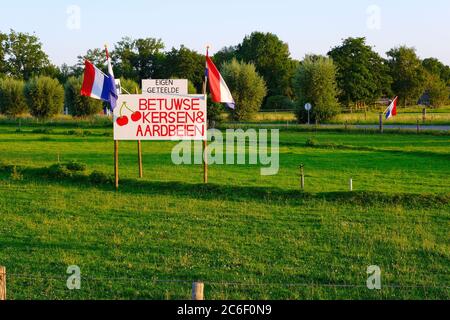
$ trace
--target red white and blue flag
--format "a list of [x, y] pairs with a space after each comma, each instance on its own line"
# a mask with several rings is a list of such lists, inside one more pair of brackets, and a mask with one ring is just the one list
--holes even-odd
[[205, 76], [208, 78], [212, 101], [216, 103], [223, 103], [227, 105], [230, 109], [235, 109], [235, 102], [229, 89], [223, 78], [215, 65], [207, 53], [206, 58], [206, 67]]
[[386, 113], [386, 120], [387, 120], [397, 115], [397, 107], [398, 97], [395, 97], [394, 99], [389, 106]]
[[90, 61], [86, 60], [85, 65], [84, 79], [81, 91], [81, 95], [104, 101], [109, 102], [111, 106], [111, 110], [114, 110], [118, 98], [117, 91], [115, 83], [114, 75], [112, 69], [111, 62], [107, 51], [108, 71], [109, 75], [104, 74], [101, 70], [94, 66]]

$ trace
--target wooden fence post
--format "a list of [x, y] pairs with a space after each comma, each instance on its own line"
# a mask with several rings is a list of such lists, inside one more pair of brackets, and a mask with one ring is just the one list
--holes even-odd
[[5, 300], [6, 300], [6, 268], [2, 266], [0, 266], [0, 301]]
[[383, 113], [380, 113], [379, 118], [379, 127], [380, 133], [383, 133]]
[[424, 124], [426, 121], [426, 117], [427, 113], [426, 108], [423, 108], [422, 113], [422, 120]]
[[300, 166], [301, 183], [301, 190], [304, 190], [305, 188], [305, 179], [304, 170], [304, 166], [302, 163]]
[[192, 286], [192, 300], [198, 300], [196, 301], [203, 300], [204, 300], [204, 283], [202, 282], [194, 282]]
[[138, 158], [139, 174], [139, 178], [143, 179], [143, 171], [142, 154], [142, 144], [140, 140], [138, 140]]

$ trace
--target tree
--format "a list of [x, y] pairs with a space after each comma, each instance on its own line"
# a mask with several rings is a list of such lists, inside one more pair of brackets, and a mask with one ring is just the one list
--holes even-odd
[[96, 67], [103, 71], [106, 71], [107, 67], [106, 58], [106, 54], [105, 49], [96, 48], [94, 49], [89, 49], [86, 53], [85, 55], [81, 55], [76, 58], [78, 58], [78, 62], [77, 63], [73, 68], [73, 76], [78, 77], [82, 75], [84, 71], [85, 67], [85, 60], [87, 60], [94, 64]]
[[64, 88], [57, 80], [47, 77], [34, 77], [27, 82], [25, 86], [25, 97], [29, 108], [32, 115], [38, 118], [49, 118], [59, 113], [62, 113], [64, 101]]
[[242, 44], [238, 45], [236, 55], [238, 60], [242, 60], [248, 63], [254, 64], [258, 73], [263, 76], [267, 84], [268, 92], [268, 96], [279, 95], [292, 95], [291, 86], [291, 81], [294, 71], [295, 65], [291, 58], [288, 45], [280, 40], [276, 35], [269, 33], [254, 32], [249, 36], [245, 37]]
[[16, 80], [9, 77], [4, 79], [0, 79], [0, 112], [11, 117], [15, 117], [26, 112], [27, 110], [27, 105], [25, 100], [24, 91], [24, 84], [22, 80]]
[[423, 60], [422, 64], [425, 69], [430, 73], [437, 76], [448, 85], [450, 86], [450, 67], [445, 65], [437, 59], [435, 58], [428, 58]]
[[371, 104], [381, 97], [390, 93], [390, 88], [392, 81], [386, 61], [379, 56], [371, 47], [365, 44], [366, 38], [349, 38], [343, 41], [343, 44], [332, 49], [328, 54], [332, 59], [337, 68], [337, 81], [340, 92], [339, 98], [340, 102], [348, 107], [354, 103], [360, 103]]
[[297, 109], [296, 114], [299, 122], [307, 122], [307, 113], [304, 108], [305, 103], [311, 103], [313, 107], [311, 114], [311, 120], [320, 122], [328, 120], [339, 113], [340, 109], [337, 97], [338, 92], [336, 78], [336, 67], [331, 58], [321, 57], [317, 57], [306, 56], [300, 65], [294, 77], [294, 88], [297, 98]]
[[80, 78], [70, 77], [65, 84], [64, 89], [64, 105], [68, 110], [70, 114], [74, 116], [81, 117], [89, 116], [97, 114], [101, 112], [103, 107], [102, 101], [83, 96], [80, 95], [83, 80]]
[[28, 80], [33, 76], [40, 75], [43, 69], [49, 65], [49, 60], [47, 55], [42, 48], [42, 44], [37, 36], [18, 32], [11, 30], [8, 39], [6, 52], [7, 62], [7, 73], [15, 78]]
[[229, 46], [223, 48], [219, 51], [213, 56], [214, 61], [216, 61], [217, 65], [223, 65], [224, 63], [232, 61], [232, 59], [237, 57], [237, 46]]
[[7, 65], [6, 58], [8, 42], [8, 35], [1, 32], [0, 33], [0, 75], [8, 73], [7, 72]]
[[418, 57], [414, 48], [410, 48], [403, 46], [395, 48], [386, 53], [389, 58], [388, 62], [390, 69], [391, 76], [393, 80], [392, 88], [394, 93], [398, 95], [400, 100], [405, 106], [408, 104], [416, 104], [419, 98], [424, 92], [426, 84], [426, 73], [421, 61]]
[[167, 53], [163, 64], [164, 66], [162, 74], [162, 78], [174, 78], [187, 79], [191, 81], [198, 91], [201, 91], [202, 85], [204, 80], [205, 60], [205, 56], [189, 49], [182, 45], [179, 50], [172, 48], [172, 50]]
[[141, 38], [135, 40], [129, 37], [125, 37], [115, 45], [115, 50], [111, 53], [115, 68], [117, 77], [123, 77], [137, 81], [144, 79], [157, 78], [159, 73], [161, 72], [161, 67], [164, 56], [162, 52], [164, 48], [164, 44], [161, 39], [149, 38]]
[[427, 82], [425, 91], [429, 99], [430, 105], [435, 107], [439, 107], [445, 105], [449, 102], [449, 97], [450, 93], [446, 83], [436, 74], [427, 73]]
[[246, 120], [250, 120], [253, 114], [260, 110], [263, 100], [267, 93], [266, 85], [264, 79], [258, 74], [254, 65], [243, 62], [238, 62], [235, 58], [230, 62], [222, 64], [222, 74], [234, 98], [236, 104], [235, 109], [232, 114], [234, 119], [238, 121]]

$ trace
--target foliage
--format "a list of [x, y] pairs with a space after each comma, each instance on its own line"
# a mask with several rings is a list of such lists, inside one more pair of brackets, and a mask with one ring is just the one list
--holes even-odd
[[295, 107], [293, 102], [289, 97], [281, 95], [276, 95], [278, 96], [272, 96], [267, 98], [263, 108], [267, 110], [291, 110]]
[[82, 79], [80, 78], [70, 77], [65, 84], [64, 88], [65, 90], [65, 94], [64, 105], [68, 110], [71, 115], [78, 117], [82, 117], [89, 116], [100, 113], [102, 111], [103, 105], [101, 101], [93, 99], [89, 97], [81, 96]]
[[11, 30], [8, 36], [6, 38], [5, 34], [0, 34], [0, 41], [3, 45], [0, 45], [0, 68], [4, 69], [3, 72], [15, 78], [27, 80], [34, 76], [41, 75], [44, 69], [49, 66], [49, 59], [46, 53], [43, 51], [42, 44], [37, 36]]
[[129, 37], [125, 37], [115, 45], [115, 49], [111, 54], [115, 69], [115, 76], [134, 80], [138, 82], [144, 79], [158, 78], [160, 76], [162, 65], [162, 61], [164, 57], [163, 53], [161, 52], [164, 48], [164, 44], [161, 39], [149, 38], [145, 38], [133, 39]]
[[390, 72], [393, 79], [392, 89], [399, 97], [400, 101], [403, 105], [416, 104], [418, 100], [424, 92], [426, 84], [426, 73], [421, 61], [418, 57], [414, 48], [410, 48], [403, 46], [395, 48], [386, 53], [389, 58], [388, 63], [390, 67]]
[[25, 86], [25, 95], [28, 106], [32, 115], [38, 118], [49, 118], [59, 113], [62, 113], [64, 101], [64, 88], [57, 80], [47, 77], [35, 77], [28, 81]]
[[0, 112], [6, 115], [11, 117], [15, 117], [26, 112], [27, 110], [27, 106], [24, 94], [24, 85], [23, 81], [13, 79], [8, 77], [0, 80]]
[[328, 54], [333, 60], [337, 68], [337, 81], [340, 92], [339, 98], [341, 103], [348, 106], [354, 103], [363, 102], [367, 104], [371, 104], [384, 95], [388, 95], [391, 91], [390, 87], [392, 80], [389, 74], [389, 69], [385, 60], [380, 57], [370, 46], [366, 45], [366, 38], [349, 38], [343, 41], [343, 44], [332, 49]]
[[437, 76], [448, 86], [450, 86], [450, 67], [443, 64], [442, 62], [435, 58], [427, 58], [422, 61], [422, 64], [425, 69], [430, 73]]
[[237, 46], [229, 46], [223, 48], [214, 54], [213, 58], [217, 65], [222, 65], [227, 62], [229, 62], [233, 60], [233, 58], [237, 58]]
[[236, 104], [235, 109], [232, 113], [233, 119], [239, 121], [251, 119], [253, 114], [260, 110], [263, 100], [267, 92], [266, 85], [264, 79], [258, 74], [254, 65], [249, 63], [239, 62], [235, 59], [222, 65], [222, 74], [232, 94]]
[[170, 51], [166, 53], [163, 65], [162, 78], [172, 78], [187, 79], [192, 82], [198, 92], [202, 92], [202, 85], [204, 80], [205, 60], [205, 56], [198, 53], [183, 46], [181, 46], [178, 50], [174, 48]]
[[123, 91], [122, 94], [126, 94], [127, 92], [131, 94], [135, 94], [137, 89], [138, 94], [139, 93], [141, 93], [140, 87], [138, 83], [135, 81], [130, 79], [126, 79], [122, 77], [121, 79], [120, 77], [121, 86], [122, 88], [126, 90], [127, 91]]
[[297, 109], [296, 114], [299, 122], [307, 122], [307, 112], [304, 108], [305, 103], [311, 103], [313, 108], [310, 113], [311, 117], [311, 121], [315, 121], [319, 122], [328, 120], [337, 114], [340, 110], [337, 98], [336, 69], [331, 58], [306, 56], [300, 65], [294, 77], [294, 88], [297, 98]]
[[446, 84], [438, 75], [434, 74], [428, 74], [427, 76], [426, 93], [429, 99], [430, 105], [434, 107], [440, 107], [447, 104], [449, 101], [449, 96], [450, 94], [449, 89]]
[[95, 170], [97, 171], [93, 171], [89, 176], [89, 181], [94, 185], [100, 185], [111, 184], [113, 181], [112, 177], [111, 177], [103, 172], [99, 171]]
[[290, 96], [292, 94], [291, 87], [291, 81], [295, 68], [295, 64], [291, 58], [288, 45], [280, 40], [276, 35], [269, 33], [254, 32], [250, 36], [246, 36], [241, 44], [237, 48], [236, 56], [238, 60], [242, 60], [248, 63], [254, 64], [258, 73], [262, 75], [267, 85], [268, 92], [268, 96], [277, 95], [286, 95]]

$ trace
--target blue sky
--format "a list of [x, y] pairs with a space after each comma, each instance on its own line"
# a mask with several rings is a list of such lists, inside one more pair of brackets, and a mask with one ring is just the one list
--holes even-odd
[[[161, 38], [166, 45], [166, 49], [183, 44], [202, 53], [207, 43], [215, 52], [223, 47], [240, 43], [245, 35], [257, 30], [273, 32], [289, 44], [293, 58], [301, 59], [306, 53], [325, 54], [330, 48], [340, 43], [342, 39], [351, 36], [365, 36], [370, 44], [382, 55], [392, 47], [402, 45], [414, 46], [422, 58], [435, 56], [450, 66], [450, 0], [374, 0], [370, 1], [364, 0], [276, 0], [192, 0], [188, 1], [176, 0], [130, 0], [126, 1], [86, 0], [55, 1], [47, 0], [33, 1], [15, 0], [0, 4], [0, 30], [4, 32], [11, 28], [23, 32], [35, 33], [40, 37], [46, 51], [54, 63], [59, 65], [65, 62], [71, 64], [75, 63], [77, 55], [85, 53], [88, 48], [102, 47], [106, 43], [113, 44], [124, 36]], [[71, 4], [80, 7], [80, 29], [71, 29], [66, 26], [70, 17], [66, 11]]]

